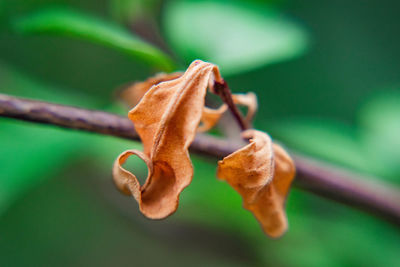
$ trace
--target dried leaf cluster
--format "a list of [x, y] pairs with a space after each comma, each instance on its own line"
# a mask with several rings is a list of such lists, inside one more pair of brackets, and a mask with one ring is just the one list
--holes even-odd
[[[174, 213], [178, 206], [179, 196], [183, 189], [190, 184], [193, 176], [193, 168], [189, 156], [188, 149], [195, 136], [197, 131], [206, 131], [215, 126], [221, 116], [228, 108], [226, 104], [217, 109], [205, 108], [205, 97], [208, 87], [212, 92], [215, 82], [223, 83], [219, 70], [215, 65], [199, 60], [195, 60], [184, 73], [160, 74], [141, 83], [134, 84], [122, 94], [127, 103], [135, 107], [127, 114], [134, 124], [143, 144], [143, 151], [129, 150], [122, 153], [115, 162], [113, 170], [114, 182], [123, 193], [133, 195], [139, 205], [140, 211], [149, 218], [156, 219], [162, 219]], [[277, 237], [283, 234], [287, 228], [287, 222], [284, 205], [295, 171], [293, 162], [286, 152], [278, 145], [273, 143], [268, 135], [256, 130], [248, 130], [243, 132], [243, 137], [251, 140], [249, 144], [219, 161], [217, 175], [221, 180], [225, 180], [242, 196], [245, 208], [252, 212], [260, 223], [265, 233], [272, 237]], [[134, 174], [126, 170], [122, 166], [130, 155], [136, 155], [144, 161], [148, 168], [148, 177], [142, 186]], [[239, 95], [232, 95], [232, 101], [236, 104], [248, 106], [246, 122], [251, 122], [257, 108], [257, 100], [253, 93]]]
[[285, 200], [294, 176], [295, 171], [293, 162], [286, 152], [278, 145], [273, 143], [268, 135], [260, 131], [254, 130], [248, 130], [242, 133], [244, 138], [250, 138], [250, 144], [238, 150], [219, 161], [218, 166], [217, 175], [221, 180], [225, 180], [242, 196], [245, 208], [252, 212], [260, 223], [265, 233], [273, 237], [279, 237], [287, 230], [287, 220], [284, 208]]

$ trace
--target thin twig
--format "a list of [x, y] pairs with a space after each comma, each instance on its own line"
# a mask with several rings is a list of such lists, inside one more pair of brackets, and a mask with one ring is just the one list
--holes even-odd
[[[376, 179], [369, 179], [324, 163], [310, 159], [296, 154], [294, 157], [297, 170], [296, 186], [329, 199], [335, 200], [365, 211], [385, 219], [400, 227], [400, 193], [392, 186]], [[56, 125], [63, 127], [99, 133], [134, 140], [140, 140], [131, 122], [127, 118], [105, 112], [95, 111], [31, 100], [26, 100], [6, 95], [0, 94], [0, 116], [40, 123]], [[191, 151], [214, 157], [219, 159], [235, 151], [244, 144], [234, 143], [207, 135], [198, 134], [191, 146]]]
[[248, 127], [247, 123], [244, 120], [242, 115], [240, 111], [234, 103], [231, 91], [226, 81], [222, 80], [222, 82], [215, 81], [214, 84], [213, 91], [214, 89], [215, 94], [219, 95], [224, 103], [227, 104], [228, 107], [240, 127], [242, 131], [246, 130]]

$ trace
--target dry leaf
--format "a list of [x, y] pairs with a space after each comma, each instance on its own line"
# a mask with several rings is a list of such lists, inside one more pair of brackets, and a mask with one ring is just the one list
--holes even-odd
[[250, 125], [257, 110], [258, 106], [257, 99], [256, 95], [252, 92], [249, 92], [245, 94], [233, 94], [232, 97], [234, 103], [239, 105], [246, 106], [248, 110], [246, 115], [245, 120], [248, 125]]
[[[142, 83], [137, 83], [124, 93], [125, 100], [136, 106], [129, 112], [129, 117], [133, 122], [143, 144], [144, 151], [130, 150], [123, 152], [115, 162], [113, 172], [115, 184], [123, 193], [133, 195], [137, 202], [142, 213], [146, 216], [153, 219], [161, 219], [173, 213], [177, 208], [180, 194], [184, 188], [190, 184], [193, 174], [193, 168], [188, 153], [188, 148], [195, 136], [196, 130], [205, 131], [213, 127], [227, 108], [225, 104], [217, 109], [211, 109], [204, 106], [204, 100], [208, 83], [211, 90], [214, 82], [223, 83], [218, 68], [210, 63], [199, 61], [193, 61], [185, 73], [160, 74]], [[267, 134], [254, 130], [244, 131], [244, 137], [251, 137], [250, 144], [219, 161], [218, 177], [227, 181], [236, 189], [243, 198], [245, 208], [251, 211], [261, 224], [265, 232], [272, 237], [280, 236], [287, 228], [287, 221], [284, 209], [284, 203], [294, 175], [294, 166], [292, 161], [283, 149], [273, 143]], [[135, 155], [142, 159], [148, 166], [148, 176], [144, 185], [140, 185], [135, 175], [121, 167], [131, 155]], [[239, 95], [233, 95], [233, 103], [246, 106], [249, 110], [245, 121], [250, 122], [257, 108], [257, 99], [253, 93]]]
[[225, 180], [242, 196], [245, 208], [252, 212], [261, 225], [265, 233], [272, 237], [280, 237], [287, 229], [287, 220], [285, 210], [285, 200], [294, 177], [295, 171], [293, 162], [286, 152], [278, 145], [273, 144], [269, 136], [262, 132], [255, 130], [248, 130], [243, 133], [243, 137], [248, 138], [252, 138], [249, 144], [224, 158], [222, 161], [219, 161], [217, 174], [218, 178]]
[[[120, 95], [123, 101], [131, 108], [137, 105], [146, 92], [153, 86], [159, 84], [159, 83], [176, 79], [183, 75], [182, 71], [168, 74], [164, 73], [159, 73], [143, 82], [136, 82], [134, 83], [126, 89], [122, 91]], [[200, 132], [205, 132], [211, 129], [217, 124], [221, 117], [228, 109], [227, 105], [223, 104], [217, 109], [215, 109], [204, 107], [200, 125], [197, 130]], [[244, 94], [236, 94], [232, 95], [234, 103], [239, 105], [246, 106], [248, 110], [245, 120], [248, 124], [251, 122], [257, 109], [257, 99], [255, 94], [251, 92]], [[211, 91], [213, 81], [222, 79], [219, 72], [216, 68], [209, 83]]]
[[213, 109], [206, 107], [203, 108], [203, 111], [201, 119], [201, 123], [197, 130], [200, 132], [205, 132], [209, 130], [215, 126], [218, 122], [223, 114], [227, 109], [227, 105], [223, 104], [217, 109]]
[[[128, 104], [129, 107], [134, 107], [141, 99], [148, 90], [154, 85], [156, 85], [162, 82], [169, 81], [178, 78], [183, 75], [182, 71], [169, 74], [163, 73], [159, 73], [143, 82], [136, 82], [121, 92], [121, 97], [124, 102]], [[201, 119], [201, 125], [196, 129], [200, 132], [205, 132], [209, 130], [215, 126], [218, 122], [220, 118], [227, 109], [227, 107], [224, 103], [219, 109], [215, 109], [204, 107], [203, 112]], [[220, 77], [219, 73], [217, 77]]]
[[[193, 168], [188, 153], [188, 148], [193, 140], [203, 112], [204, 102], [208, 81], [219, 76], [214, 75], [218, 72], [217, 66], [197, 60], [192, 63], [184, 74], [178, 78], [156, 84], [145, 94], [141, 100], [129, 113], [129, 117], [133, 122], [143, 144], [144, 152], [132, 151], [127, 151], [121, 154], [114, 165], [114, 179], [116, 184], [121, 191], [133, 195], [138, 202], [141, 212], [149, 218], [158, 219], [163, 218], [173, 213], [177, 208], [180, 192], [192, 182]], [[148, 177], [145, 184], [141, 186], [134, 175], [122, 168], [122, 165], [131, 154], [137, 155], [145, 161], [149, 169]]]
[[124, 102], [128, 104], [128, 106], [132, 108], [133, 107], [139, 102], [144, 95], [152, 86], [160, 83], [165, 81], [169, 81], [175, 79], [179, 77], [184, 73], [180, 72], [176, 72], [168, 74], [164, 73], [159, 73], [143, 82], [136, 82], [131, 85], [127, 88], [121, 92], [121, 97]]

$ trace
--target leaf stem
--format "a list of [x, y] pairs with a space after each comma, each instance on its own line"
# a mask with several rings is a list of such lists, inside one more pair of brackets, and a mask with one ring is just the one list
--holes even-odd
[[243, 118], [243, 116], [240, 111], [234, 103], [231, 91], [226, 81], [222, 79], [221, 78], [221, 82], [216, 81], [215, 80], [213, 89], [215, 94], [217, 94], [228, 107], [233, 116], [237, 122], [241, 130], [243, 131], [248, 129], [248, 125], [247, 124]]

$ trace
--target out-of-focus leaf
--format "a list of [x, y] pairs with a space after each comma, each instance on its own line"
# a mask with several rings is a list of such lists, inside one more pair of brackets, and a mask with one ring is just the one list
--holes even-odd
[[307, 37], [303, 29], [296, 23], [284, 17], [278, 12], [263, 5], [253, 5], [234, 2], [195, 1], [169, 1], [166, 6], [164, 21], [166, 35], [177, 52], [188, 62], [197, 58], [207, 60], [219, 65], [223, 74], [233, 74], [253, 69], [268, 64], [292, 58], [304, 52], [307, 45]]
[[115, 49], [135, 58], [139, 58], [148, 62], [166, 71], [170, 71], [174, 68], [170, 57], [157, 48], [147, 43], [118, 25], [107, 22], [95, 17], [68, 9], [54, 8], [52, 9], [45, 9], [18, 19], [15, 22], [15, 28], [18, 32], [26, 34], [47, 34], [67, 36], [89, 41]]
[[22, 194], [34, 186], [42, 182], [46, 179], [58, 174], [63, 171], [63, 167], [70, 162], [70, 160], [77, 156], [84, 143], [84, 138], [88, 137], [81, 134], [68, 132], [63, 130], [40, 126], [36, 126], [10, 121], [0, 118], [1, 131], [0, 132], [1, 145], [0, 158], [0, 167], [1, 171], [0, 180], [0, 214], [15, 200]]
[[0, 87], [0, 93], [4, 93], [16, 96], [52, 102], [60, 104], [79, 106], [85, 108], [97, 108], [102, 102], [94, 96], [90, 96], [86, 94], [82, 93], [59, 86], [55, 87], [44, 83], [39, 83], [35, 80], [25, 73], [22, 73], [15, 69], [14, 69], [0, 61], [0, 78], [1, 82]]
[[380, 92], [371, 97], [369, 101], [360, 109], [360, 124], [364, 131], [362, 136], [365, 147], [369, 151], [370, 161], [373, 162], [378, 162], [380, 165], [380, 172], [399, 181], [400, 167], [400, 93], [395, 91], [388, 91], [384, 92]]
[[156, 10], [158, 5], [160, 4], [161, 0], [110, 0], [110, 9], [113, 16], [115, 18], [119, 21], [128, 22], [138, 16], [151, 16]]
[[114, 18], [119, 21], [123, 22], [130, 21], [134, 16], [143, 12], [143, 6], [146, 2], [147, 1], [139, 0], [111, 0], [110, 3], [110, 11], [113, 17]]
[[273, 137], [283, 142], [289, 147], [298, 151], [331, 161], [365, 172], [370, 172], [375, 169], [374, 163], [369, 160], [368, 156], [365, 152], [360, 139], [359, 132], [354, 128], [348, 125], [335, 121], [327, 119], [297, 118], [278, 122], [267, 126]]

